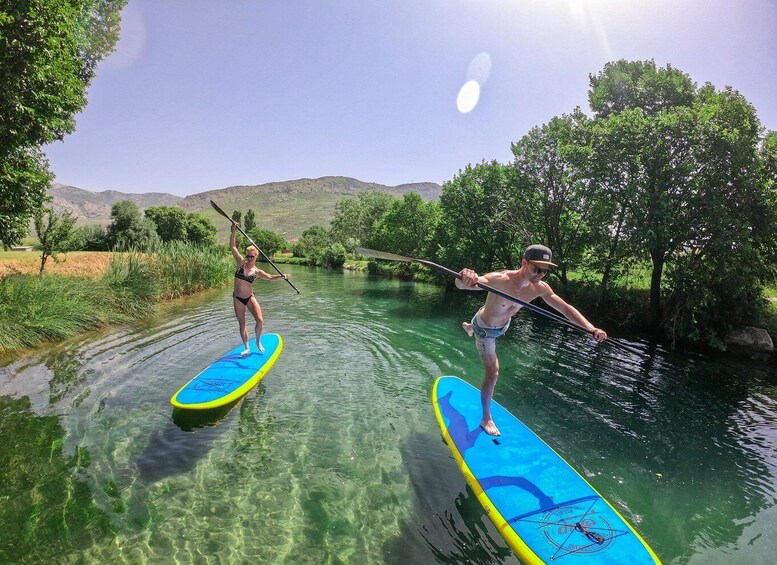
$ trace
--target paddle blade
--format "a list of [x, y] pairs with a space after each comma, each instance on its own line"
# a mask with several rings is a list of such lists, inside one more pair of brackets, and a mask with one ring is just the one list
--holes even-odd
[[363, 255], [379, 259], [391, 261], [410, 262], [416, 261], [415, 259], [391, 253], [360, 247], [354, 247], [355, 251]]
[[213, 208], [219, 213], [226, 218], [231, 221], [231, 219], [216, 203], [212, 200], [210, 200], [210, 203]]

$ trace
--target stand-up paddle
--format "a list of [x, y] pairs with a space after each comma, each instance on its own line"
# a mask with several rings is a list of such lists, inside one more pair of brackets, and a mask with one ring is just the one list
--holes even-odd
[[[488, 285], [478, 282], [477, 286], [484, 290], [488, 291], [508, 300], [514, 302], [531, 311], [573, 328], [592, 334], [593, 332], [564, 317], [541, 308]], [[461, 274], [443, 266], [427, 260], [402, 256], [395, 254], [359, 247], [354, 250], [363, 255], [383, 260], [403, 262], [415, 262], [456, 278], [461, 278]], [[641, 357], [646, 355], [615, 338], [607, 338], [606, 342]]]
[[[280, 270], [256, 244], [242, 229], [239, 225], [235, 225], [240, 232], [258, 251], [266, 262], [268, 262], [279, 274], [284, 275]], [[215, 210], [231, 222], [233, 221], [220, 207], [211, 200], [210, 203]], [[299, 294], [300, 292], [288, 278], [285, 278], [286, 282]]]

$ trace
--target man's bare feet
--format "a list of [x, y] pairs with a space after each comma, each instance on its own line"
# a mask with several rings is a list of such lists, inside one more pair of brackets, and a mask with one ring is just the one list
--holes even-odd
[[461, 325], [462, 327], [468, 335], [469, 337], [473, 337], [474, 334], [471, 323], [464, 321]]
[[250, 354], [250, 350], [251, 349], [247, 348], [242, 352], [240, 354], [241, 359], [243, 357], [249, 356], [248, 355]]
[[492, 419], [487, 421], [482, 420], [480, 425], [486, 433], [493, 436], [497, 436], [501, 435], [501, 434]]
[[259, 353], [262, 354], [265, 352], [264, 348], [258, 339], [256, 342]]

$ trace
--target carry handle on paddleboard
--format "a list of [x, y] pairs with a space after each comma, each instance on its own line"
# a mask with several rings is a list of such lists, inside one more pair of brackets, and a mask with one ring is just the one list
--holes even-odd
[[[237, 223], [233, 223], [240, 232], [258, 251], [266, 262], [268, 262], [279, 274], [283, 276], [288, 284], [299, 294], [301, 293], [290, 280], [280, 270], [256, 244], [242, 229]], [[231, 222], [234, 222], [214, 201], [210, 200], [210, 203], [215, 210]]]
[[[568, 326], [585, 332], [592, 335], [594, 332], [566, 318], [548, 311], [488, 285], [478, 282], [477, 287], [516, 303], [536, 313]], [[427, 260], [407, 257], [395, 254], [359, 247], [355, 247], [356, 251], [364, 255], [384, 260], [404, 262], [416, 262], [461, 280], [461, 274], [446, 267]], [[622, 342], [616, 338], [608, 338], [606, 342], [644, 358], [644, 353]]]

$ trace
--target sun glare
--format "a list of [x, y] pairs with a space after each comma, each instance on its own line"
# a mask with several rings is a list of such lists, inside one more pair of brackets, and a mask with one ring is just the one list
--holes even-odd
[[468, 113], [474, 109], [478, 102], [480, 94], [480, 86], [475, 80], [470, 80], [463, 85], [463, 86], [460, 90], [457, 99], [457, 108], [462, 113]]

